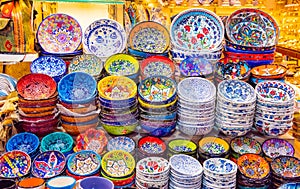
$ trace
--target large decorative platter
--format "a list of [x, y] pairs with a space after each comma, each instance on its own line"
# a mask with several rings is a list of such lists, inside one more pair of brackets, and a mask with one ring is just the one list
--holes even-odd
[[199, 8], [195, 8], [193, 9], [189, 9], [182, 12], [175, 17], [172, 22], [170, 32], [172, 42], [174, 45], [184, 49], [197, 51], [198, 50], [212, 50], [218, 48], [222, 42], [224, 38], [224, 26], [221, 19], [214, 13], [208, 10]]
[[84, 72], [89, 74], [93, 76], [99, 76], [103, 68], [103, 61], [99, 58], [96, 56], [92, 54], [82, 54], [84, 55], [79, 55], [73, 58], [69, 66], [69, 73], [74, 72]]
[[265, 155], [266, 155], [271, 158], [275, 158], [279, 156], [293, 156], [295, 151], [293, 145], [291, 144], [287, 141], [283, 139], [275, 138], [270, 138], [272, 139], [267, 139], [262, 145], [262, 149]]
[[198, 57], [189, 57], [185, 59], [180, 63], [180, 71], [183, 76], [204, 76], [212, 74], [214, 69], [213, 65], [206, 59]]
[[190, 156], [182, 154], [177, 154], [179, 155], [174, 155], [170, 158], [169, 162], [172, 170], [173, 170], [180, 174], [185, 175], [191, 175], [189, 176], [199, 175], [202, 173], [203, 169], [201, 165], [198, 160]]
[[114, 75], [125, 76], [134, 74], [138, 72], [139, 70], [139, 63], [137, 59], [130, 55], [119, 53], [121, 54], [116, 54], [109, 57], [105, 62], [104, 67], [106, 72], [110, 75]]
[[245, 46], [254, 47], [262, 47], [273, 46], [277, 44], [279, 35], [279, 29], [277, 24], [275, 20], [268, 14], [258, 9], [246, 8], [244, 9], [240, 9], [236, 11], [230, 15], [226, 22], [226, 32], [229, 39], [234, 43]]
[[118, 53], [120, 53], [124, 50], [126, 46], [126, 33], [123, 27], [117, 22], [113, 20], [107, 19], [101, 19], [96, 21], [89, 25], [85, 31], [84, 35], [83, 40], [84, 47], [87, 52], [94, 54], [99, 57], [108, 57], [112, 55]]
[[270, 172], [270, 167], [267, 161], [262, 157], [258, 155], [254, 154], [244, 154], [237, 159], [237, 163], [239, 171], [245, 176], [252, 179], [262, 179], [268, 176]]
[[0, 158], [0, 177], [9, 178], [15, 178], [24, 176], [28, 174], [30, 170], [31, 165], [31, 161], [30, 156], [26, 153], [22, 151], [16, 150], [13, 151], [4, 153]]
[[170, 38], [168, 30], [162, 25], [156, 22], [150, 21], [144, 21], [146, 22], [141, 22], [134, 26], [130, 32], [129, 35], [128, 42], [131, 49], [140, 50], [138, 51], [153, 53], [163, 53], [169, 46], [170, 42]]
[[72, 17], [68, 15], [59, 13], [60, 14], [53, 14], [45, 18], [41, 23], [38, 28], [37, 35], [37, 39], [44, 51], [51, 53], [70, 53], [74, 52], [78, 48], [81, 43], [82, 35], [82, 31], [80, 26], [78, 22]]
[[165, 159], [161, 157], [147, 157], [145, 158], [140, 160], [137, 164], [136, 169], [137, 167], [137, 172], [144, 174], [150, 175], [155, 174], [161, 174], [166, 172], [169, 171], [170, 167], [170, 166], [169, 162]]
[[276, 158], [270, 163], [270, 164], [272, 171], [272, 173], [278, 176], [286, 178], [295, 178], [295, 177], [299, 179], [300, 177], [300, 161], [298, 158], [289, 156], [280, 156]]
[[24, 76], [17, 82], [17, 86], [16, 87], [19, 95], [28, 100], [37, 100], [46, 99], [52, 96], [56, 91], [56, 83], [54, 79], [47, 75], [43, 74], [33, 73], [34, 74], [29, 74]]
[[34, 160], [32, 164], [32, 171], [33, 176], [40, 178], [51, 178], [59, 175], [63, 172], [65, 168], [66, 162], [65, 156], [60, 152], [58, 151], [47, 151], [38, 155]]
[[48, 75], [52, 77], [56, 76], [60, 76], [64, 74], [66, 71], [67, 67], [65, 61], [60, 58], [52, 56], [41, 56], [33, 61], [30, 66], [30, 71], [33, 73], [40, 73]]
[[140, 65], [141, 69], [141, 72], [142, 76], [147, 77], [158, 75], [160, 75], [168, 77], [172, 77], [175, 71], [175, 66], [173, 62], [169, 58], [162, 56], [152, 56], [143, 60]]

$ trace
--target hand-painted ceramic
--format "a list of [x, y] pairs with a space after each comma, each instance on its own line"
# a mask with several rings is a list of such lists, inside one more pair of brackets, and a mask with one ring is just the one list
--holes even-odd
[[57, 151], [45, 151], [47, 152], [43, 152], [37, 156], [36, 157], [33, 161], [32, 165], [32, 169], [31, 172], [33, 176], [40, 178], [51, 178], [59, 175], [64, 171], [66, 163], [66, 161], [65, 157], [61, 152]]
[[31, 177], [32, 178], [27, 178], [23, 179], [19, 182], [17, 183], [18, 189], [45, 189], [45, 184], [46, 186], [45, 180], [41, 178], [37, 178]]
[[115, 177], [124, 177], [131, 174], [134, 171], [135, 167], [135, 160], [133, 156], [128, 152], [126, 152], [122, 150], [114, 150], [109, 152], [104, 155], [101, 162], [101, 166], [103, 170], [108, 176]]
[[237, 165], [233, 162], [230, 160], [223, 158], [212, 158], [205, 160], [203, 163], [203, 168], [206, 173], [206, 171], [208, 172], [217, 175], [221, 174], [222, 175], [229, 175], [236, 174], [237, 170]]
[[263, 79], [279, 79], [284, 77], [286, 73], [287, 69], [288, 68], [282, 65], [275, 64], [271, 64], [269, 65], [263, 65], [255, 67], [251, 69], [251, 73], [253, 77]]
[[169, 47], [170, 39], [169, 33], [167, 29], [162, 25], [156, 22], [150, 21], [145, 21], [139, 23], [132, 28], [129, 34], [128, 43], [130, 47], [130, 48], [145, 52], [156, 53], [162, 53]]
[[60, 14], [53, 14], [45, 18], [40, 24], [37, 33], [37, 39], [43, 50], [52, 53], [72, 53], [78, 48], [81, 43], [82, 36], [82, 32], [81, 28], [79, 24], [75, 19], [68, 15], [59, 13]]
[[300, 182], [296, 182], [298, 183], [287, 183], [282, 185], [277, 189], [298, 189], [300, 186]]
[[7, 152], [1, 155], [0, 160], [0, 177], [7, 178], [19, 178], [27, 175], [30, 171], [31, 163], [31, 159], [29, 155], [25, 152], [17, 150], [12, 150], [14, 151]]
[[230, 145], [231, 148], [234, 152], [239, 154], [240, 155], [246, 154], [247, 153], [260, 154], [262, 150], [261, 146], [259, 142], [253, 138], [248, 137], [244, 136], [240, 137], [237, 137], [231, 140]]
[[18, 94], [24, 98], [25, 99], [31, 100], [35, 100], [46, 99], [52, 96], [56, 91], [56, 83], [53, 78], [45, 74], [33, 73], [34, 74], [29, 74], [24, 76], [19, 80], [18, 80], [16, 88], [17, 88]]
[[298, 158], [290, 156], [278, 156], [280, 157], [276, 157], [270, 164], [273, 175], [274, 174], [281, 177], [286, 178], [300, 178], [300, 161]]
[[204, 76], [212, 74], [214, 69], [212, 64], [206, 59], [198, 57], [191, 57], [184, 59], [180, 64], [180, 71], [183, 76]]
[[192, 152], [197, 150], [197, 146], [193, 141], [182, 139], [175, 139], [171, 141], [168, 144], [168, 146], [169, 150], [173, 152], [184, 153]]
[[245, 9], [240, 9], [232, 13], [229, 17], [226, 22], [226, 32], [229, 39], [233, 42], [239, 45], [254, 47], [262, 47], [273, 46], [277, 44], [279, 35], [279, 29], [277, 24], [275, 20], [268, 14], [258, 9], [248, 8], [243, 8]]
[[68, 74], [62, 78], [58, 84], [58, 89], [59, 97], [64, 100], [67, 101], [74, 101], [74, 102], [82, 100], [89, 99], [95, 95], [96, 91], [96, 86], [97, 84], [94, 78], [90, 75], [86, 73], [82, 72], [75, 72]]
[[273, 159], [279, 156], [294, 156], [295, 151], [293, 145], [287, 141], [283, 139], [275, 138], [270, 138], [272, 139], [268, 139], [263, 142], [262, 147], [263, 153], [268, 157]]
[[188, 175], [192, 176], [199, 175], [203, 172], [203, 169], [201, 165], [198, 160], [190, 156], [182, 154], [176, 154], [178, 155], [174, 155], [170, 158], [169, 162], [172, 170], [174, 170], [176, 173], [184, 175]]
[[136, 166], [137, 170], [136, 169], [137, 173], [148, 175], [153, 175], [162, 174], [168, 171], [169, 171], [170, 167], [169, 161], [161, 157], [147, 157], [143, 159], [142, 159], [138, 162]]
[[140, 66], [141, 68], [141, 75], [145, 77], [149, 77], [157, 75], [160, 75], [168, 77], [172, 77], [175, 71], [175, 65], [172, 60], [169, 59], [169, 58], [162, 56], [150, 56], [142, 61]]
[[0, 97], [2, 96], [6, 96], [17, 89], [14, 88], [16, 88], [17, 80], [14, 78], [6, 74], [0, 73], [0, 90], [2, 93], [1, 95], [0, 93]]
[[221, 76], [222, 76], [223, 79], [234, 79], [245, 80], [249, 79], [250, 75], [251, 68], [249, 66], [246, 61], [239, 60], [239, 59], [224, 58], [220, 60], [219, 60], [216, 65], [216, 73]]
[[184, 49], [189, 50], [213, 50], [217, 48], [222, 42], [224, 38], [224, 26], [221, 19], [214, 13], [208, 10], [199, 8], [193, 8], [195, 9], [190, 9], [183, 11], [176, 16], [173, 20], [170, 27], [170, 31], [171, 39], [175, 46], [178, 46]]
[[214, 137], [203, 137], [199, 142], [199, 150], [201, 153], [214, 154], [223, 154], [228, 152], [229, 150], [229, 144], [224, 140], [220, 138]]
[[107, 150], [109, 151], [118, 150], [122, 150], [131, 153], [133, 153], [135, 149], [135, 144], [134, 140], [128, 137], [122, 136], [118, 136], [120, 137], [115, 137], [110, 140], [109, 141], [107, 145]]
[[126, 76], [134, 74], [138, 72], [139, 70], [139, 64], [138, 60], [133, 57], [133, 56], [125, 54], [115, 54], [111, 56], [105, 61], [105, 62], [104, 66], [105, 70], [109, 75]]
[[239, 171], [245, 176], [251, 179], [262, 179], [266, 177], [270, 174], [270, 167], [267, 161], [262, 157], [258, 155], [254, 154], [244, 154], [237, 159], [237, 163]]
[[67, 70], [66, 64], [63, 59], [53, 56], [41, 56], [33, 61], [30, 66], [30, 69], [31, 73], [40, 73], [48, 75], [52, 77], [58, 76], [62, 76], [66, 71], [66, 68]]
[[113, 182], [108, 179], [97, 176], [92, 176], [94, 177], [88, 177], [81, 180], [78, 185], [79, 185], [78, 189], [89, 189], [93, 188], [94, 189], [114, 189], [114, 185]]
[[21, 151], [25, 152], [30, 155], [34, 154], [37, 150], [40, 144], [39, 139], [35, 134], [26, 132], [24, 132], [15, 135], [8, 140], [6, 144], [6, 151], [20, 150]]
[[74, 72], [84, 72], [89, 74], [93, 76], [99, 76], [103, 68], [103, 61], [99, 58], [96, 56], [92, 54], [82, 54], [84, 55], [79, 55], [74, 57], [71, 62], [68, 68], [69, 72], [69, 73]]
[[47, 182], [47, 187], [50, 189], [73, 189], [75, 187], [76, 181], [75, 179], [69, 176], [58, 176], [60, 177], [56, 177], [51, 179]]
[[42, 138], [41, 143], [41, 152], [51, 151], [56, 150], [54, 151], [59, 151], [63, 153], [67, 153], [72, 150], [73, 144], [74, 144], [73, 139], [69, 134], [62, 132], [54, 132]]
[[123, 27], [117, 22], [113, 20], [107, 19], [100, 19], [96, 21], [89, 25], [85, 31], [83, 39], [84, 48], [89, 52], [96, 55], [98, 57], [108, 57], [112, 55], [118, 53], [120, 53], [124, 50], [126, 46], [126, 33]]
[[166, 144], [159, 138], [150, 136], [145, 136], [147, 137], [142, 137], [138, 142], [138, 147], [140, 151], [141, 152], [147, 154], [161, 154], [165, 152], [167, 147], [166, 148]]

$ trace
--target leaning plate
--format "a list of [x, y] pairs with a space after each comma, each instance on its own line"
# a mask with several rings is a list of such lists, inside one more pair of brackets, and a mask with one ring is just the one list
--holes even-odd
[[213, 50], [219, 47], [222, 42], [224, 38], [224, 26], [221, 19], [214, 13], [208, 10], [199, 8], [189, 9], [178, 14], [173, 20], [171, 24], [170, 34], [172, 42], [175, 46], [179, 46], [181, 48], [189, 50]]
[[48, 75], [52, 77], [56, 76], [60, 76], [64, 74], [66, 71], [67, 67], [65, 61], [60, 58], [53, 56], [41, 56], [33, 61], [30, 66], [30, 71], [33, 73], [40, 73]]
[[73, 58], [69, 66], [69, 73], [74, 72], [84, 72], [89, 74], [93, 76], [99, 76], [103, 68], [103, 62], [101, 59], [94, 55], [90, 54], [82, 54], [84, 55], [79, 55]]
[[87, 52], [91, 54], [94, 54], [99, 57], [108, 57], [114, 54], [119, 53], [120, 53], [125, 49], [126, 45], [126, 33], [123, 27], [117, 22], [113, 20], [107, 19], [101, 19], [96, 21], [89, 25], [85, 31], [84, 35], [83, 40], [84, 47]]
[[254, 47], [260, 47], [273, 46], [277, 44], [279, 35], [279, 29], [277, 24], [275, 20], [268, 14], [258, 9], [246, 8], [244, 9], [240, 9], [236, 11], [230, 15], [226, 22], [226, 32], [229, 39], [234, 43], [245, 46]]
[[64, 14], [52, 14], [44, 19], [39, 26], [37, 33], [37, 39], [40, 45], [44, 51], [51, 53], [69, 53], [74, 52], [78, 48], [81, 43], [82, 35], [82, 31], [80, 26], [78, 22], [72, 17], [68, 15]]

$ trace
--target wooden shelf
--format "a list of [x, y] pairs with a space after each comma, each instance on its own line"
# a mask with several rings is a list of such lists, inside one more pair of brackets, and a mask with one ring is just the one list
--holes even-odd
[[277, 46], [276, 49], [276, 51], [284, 55], [295, 58], [300, 59], [300, 52], [299, 50], [295, 50], [287, 48], [281, 46]]

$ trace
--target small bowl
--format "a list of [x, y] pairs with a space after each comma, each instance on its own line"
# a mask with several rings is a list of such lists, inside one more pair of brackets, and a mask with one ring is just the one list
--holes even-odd
[[230, 143], [230, 146], [233, 153], [238, 154], [238, 156], [248, 153], [251, 153], [259, 155], [261, 154], [262, 150], [261, 144], [256, 140], [254, 138], [250, 138], [250, 137], [245, 136], [243, 137], [237, 137], [232, 139]]
[[103, 128], [109, 133], [113, 135], [124, 135], [129, 134], [135, 131], [136, 127], [140, 124], [137, 122], [136, 122], [132, 124], [128, 125], [113, 125], [105, 123], [104, 123], [100, 121], [100, 126], [101, 124]]
[[7, 152], [15, 150], [18, 150], [26, 152], [28, 155], [32, 156], [38, 149], [40, 143], [39, 139], [36, 135], [32, 133], [24, 132], [25, 133], [20, 133], [15, 135], [8, 140], [6, 144], [6, 150]]
[[236, 164], [230, 160], [223, 158], [212, 158], [205, 160], [203, 163], [203, 167], [204, 173], [211, 176], [222, 177], [231, 177], [233, 174], [235, 178], [235, 176], [238, 168]]
[[0, 188], [3, 189], [16, 189], [16, 181], [12, 179], [1, 178], [0, 181]]
[[178, 125], [178, 129], [183, 133], [189, 136], [195, 136], [193, 135], [200, 136], [205, 135], [209, 133], [213, 130], [213, 125], [208, 125], [206, 124], [202, 126], [192, 125], [182, 124], [178, 122], [177, 125]]
[[247, 62], [238, 59], [224, 58], [220, 60], [219, 60], [216, 65], [216, 74], [224, 79], [236, 79], [245, 81], [249, 81], [248, 80], [250, 76], [250, 72], [251, 70]]
[[96, 56], [92, 54], [84, 54], [82, 55], [78, 55], [73, 58], [68, 68], [69, 73], [76, 72], [84, 72], [89, 74], [95, 77], [96, 76], [100, 75], [101, 72], [103, 68], [103, 61], [99, 58]]
[[300, 161], [298, 158], [290, 156], [280, 156], [273, 159], [273, 160], [270, 164], [270, 165], [272, 172], [273, 175], [287, 180], [294, 179], [300, 180]]
[[163, 56], [168, 58], [169, 56], [169, 51], [167, 50], [161, 53], [154, 53], [144, 52], [139, 50], [133, 49], [129, 47], [128, 48], [128, 53], [136, 57], [143, 58], [147, 58], [153, 56]]
[[51, 179], [47, 182], [47, 187], [50, 189], [73, 189], [76, 183], [76, 180], [74, 178], [67, 176], [58, 176], [60, 177], [56, 177]]
[[133, 74], [136, 74], [139, 70], [139, 63], [137, 59], [130, 55], [119, 53], [121, 54], [115, 54], [107, 58], [105, 62], [104, 67], [105, 71], [110, 75], [123, 76], [129, 76]]
[[265, 156], [269, 159], [273, 159], [279, 156], [294, 156], [295, 150], [292, 144], [287, 141], [283, 139], [275, 138], [271, 138], [266, 140], [262, 143], [262, 150]]
[[197, 149], [197, 145], [192, 141], [184, 139], [173, 139], [175, 140], [171, 140], [168, 144], [168, 149], [173, 153], [178, 153], [189, 154], [194, 153]]
[[26, 178], [17, 183], [18, 189], [45, 189], [45, 180], [41, 178]]
[[185, 77], [197, 76], [201, 76], [205, 77], [210, 75], [214, 72], [214, 68], [213, 66], [207, 59], [199, 57], [188, 57], [181, 62], [179, 68], [180, 66], [180, 74]]
[[88, 122], [93, 120], [97, 118], [98, 116], [98, 114], [93, 114], [85, 116], [74, 116], [62, 115], [61, 113], [61, 120], [66, 121], [64, 122], [75, 123]]
[[80, 180], [78, 189], [79, 188], [82, 189], [92, 189], [90, 188], [97, 189], [114, 189], [114, 185], [113, 182], [105, 178], [96, 176], [92, 176], [94, 177], [83, 178], [85, 179]]
[[80, 134], [80, 133], [84, 133], [87, 130], [91, 128], [96, 128], [98, 125], [99, 124], [98, 121], [95, 122], [87, 124], [84, 124], [78, 125], [66, 122], [62, 122], [61, 124], [65, 131], [69, 134], [73, 136], [76, 136]]
[[65, 154], [72, 150], [72, 148], [74, 143], [73, 139], [69, 134], [62, 132], [55, 132], [43, 137], [43, 138], [41, 142], [41, 152], [50, 151], [54, 150], [62, 152], [64, 154]]
[[140, 153], [145, 154], [157, 155], [164, 154], [166, 151], [167, 147], [163, 140], [162, 140], [159, 138], [150, 136], [146, 136], [139, 139], [138, 144], [138, 148]]
[[144, 59], [141, 63], [141, 74], [143, 78], [141, 79], [145, 79], [145, 78], [157, 75], [160, 75], [168, 77], [173, 77], [173, 76], [175, 72], [175, 65], [172, 60], [163, 56], [151, 56], [151, 57]]
[[286, 67], [282, 65], [275, 64], [272, 64], [268, 65], [263, 65], [252, 68], [251, 71], [252, 77], [258, 78], [261, 79], [280, 79], [284, 78], [287, 71], [287, 67]]
[[107, 145], [107, 149], [108, 151], [119, 150], [123, 150], [127, 152], [132, 153], [135, 151], [135, 141], [132, 139], [128, 137], [124, 136], [118, 136], [120, 137], [115, 137], [108, 141]]
[[204, 137], [198, 142], [199, 148], [199, 152], [208, 155], [219, 155], [228, 153], [230, 148], [228, 143], [223, 139], [216, 137]]

